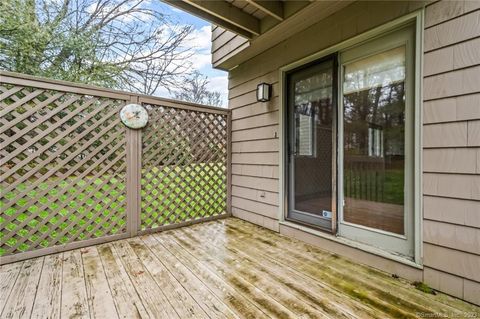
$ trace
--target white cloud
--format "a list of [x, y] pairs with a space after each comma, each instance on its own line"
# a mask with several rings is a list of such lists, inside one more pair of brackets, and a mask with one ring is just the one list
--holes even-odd
[[[180, 46], [178, 51], [187, 50], [184, 54], [180, 54], [180, 56], [189, 56], [187, 60], [189, 65], [187, 67], [193, 70], [200, 70], [203, 68], [207, 67], [211, 68], [211, 54], [210, 50], [211, 46], [211, 31], [209, 26], [205, 26], [199, 29], [194, 29], [187, 37], [181, 48]], [[160, 41], [166, 42], [173, 31], [182, 29], [186, 25], [176, 25], [178, 26], [170, 27], [164, 26], [159, 29], [158, 38], [159, 36]]]
[[208, 88], [211, 91], [216, 91], [221, 93], [223, 104], [226, 105], [228, 97], [228, 77], [226, 73], [212, 69], [211, 60], [211, 27], [207, 25], [193, 31], [188, 40], [187, 44], [195, 49], [195, 54], [191, 57], [190, 61], [192, 64], [192, 69], [196, 70], [207, 76], [209, 81]]
[[200, 51], [208, 51], [208, 53], [210, 53], [211, 47], [211, 27], [209, 26], [204, 26], [199, 29], [196, 29], [191, 33], [187, 39], [188, 43], [191, 47], [195, 48]]
[[228, 90], [228, 78], [226, 74], [225, 76], [221, 76], [209, 77], [209, 81], [208, 88], [213, 91], [218, 91], [222, 93], [226, 93]]
[[184, 11], [173, 6], [170, 6], [170, 10], [176, 13], [180, 13], [181, 14], [185, 13]]
[[172, 96], [166, 87], [162, 86], [159, 86], [155, 92], [156, 97], [157, 96], [169, 98], [172, 98]]
[[206, 54], [198, 53], [196, 53], [191, 57], [190, 61], [192, 64], [192, 68], [196, 70], [199, 70], [205, 67], [210, 66], [211, 66], [211, 55], [210, 53]]
[[223, 75], [221, 76], [217, 76], [209, 77], [208, 89], [211, 91], [215, 91], [220, 92], [221, 95], [222, 105], [226, 107], [228, 102], [228, 77], [227, 75]]
[[192, 69], [198, 70], [211, 65], [211, 30], [210, 26], [204, 26], [199, 29], [196, 29], [188, 36], [186, 44], [194, 50], [195, 50], [195, 54], [191, 57]]

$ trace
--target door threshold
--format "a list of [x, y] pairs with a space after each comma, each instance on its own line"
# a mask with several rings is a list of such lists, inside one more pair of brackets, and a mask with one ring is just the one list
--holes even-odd
[[396, 254], [365, 244], [332, 234], [331, 232], [327, 232], [304, 225], [299, 223], [287, 220], [283, 221], [280, 221], [279, 225], [282, 225], [300, 230], [307, 233], [341, 244], [364, 251], [365, 252], [369, 253], [407, 265], [419, 269], [423, 269], [423, 265], [414, 261], [410, 259], [406, 256]]
[[312, 224], [298, 220], [286, 217], [285, 219], [285, 223], [290, 223], [296, 225], [297, 225], [311, 229], [316, 231], [319, 232], [325, 233], [333, 236], [335, 235], [332, 228], [324, 227], [320, 225]]

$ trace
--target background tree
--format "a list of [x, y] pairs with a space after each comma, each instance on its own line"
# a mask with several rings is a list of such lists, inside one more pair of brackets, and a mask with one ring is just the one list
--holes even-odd
[[214, 106], [221, 106], [222, 104], [221, 96], [220, 92], [214, 91], [210, 91], [208, 88], [209, 81], [208, 78], [197, 71], [194, 71], [189, 77], [185, 78], [183, 86], [176, 91], [174, 93], [175, 98], [181, 100], [194, 103], [203, 104]]
[[1, 0], [0, 5], [0, 68], [5, 70], [65, 80], [139, 92], [152, 95], [161, 86], [171, 89], [180, 86], [183, 77], [189, 73], [190, 64], [189, 59], [194, 52], [192, 48], [187, 47], [189, 34], [194, 30], [191, 26], [177, 25], [145, 0]]

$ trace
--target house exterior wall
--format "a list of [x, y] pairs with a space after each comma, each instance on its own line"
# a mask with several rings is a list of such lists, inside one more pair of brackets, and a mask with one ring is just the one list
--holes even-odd
[[227, 59], [242, 50], [249, 45], [249, 41], [245, 38], [232, 32], [218, 26], [212, 24], [212, 45], [211, 49], [212, 57], [212, 63], [214, 67], [221, 63], [223, 60]]
[[480, 142], [480, 1], [442, 1], [426, 7], [425, 16], [424, 47], [423, 118], [423, 186], [424, 218], [423, 222], [424, 256], [424, 281], [433, 287], [480, 305]]
[[[283, 42], [244, 62], [229, 72], [229, 107], [232, 111], [232, 215], [347, 256], [358, 261], [413, 280], [422, 280], [434, 288], [480, 305], [480, 202], [480, 1], [441, 1], [426, 5], [424, 25], [423, 135], [422, 139], [423, 175], [423, 268], [414, 267], [357, 249], [297, 227], [280, 223], [280, 146], [279, 107], [280, 97], [279, 68], [425, 6], [422, 2], [361, 2], [354, 3]], [[273, 83], [273, 96], [269, 103], [257, 103], [255, 93], [257, 84], [262, 82]]]

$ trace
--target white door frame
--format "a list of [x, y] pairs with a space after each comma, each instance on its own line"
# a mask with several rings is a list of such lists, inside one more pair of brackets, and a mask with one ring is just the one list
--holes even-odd
[[[394, 20], [361, 34], [282, 67], [279, 70], [279, 79], [280, 83], [279, 94], [279, 136], [280, 143], [279, 158], [279, 206], [278, 219], [281, 224], [292, 224], [285, 220], [288, 208], [287, 202], [288, 198], [286, 180], [286, 173], [287, 164], [285, 160], [287, 151], [285, 146], [287, 133], [287, 129], [284, 123], [285, 119], [284, 114], [286, 103], [286, 89], [285, 85], [286, 77], [286, 72], [325, 56], [377, 37], [391, 30], [399, 28], [414, 21], [415, 25], [415, 73], [414, 77], [415, 85], [414, 89], [415, 93], [414, 102], [415, 113], [414, 134], [414, 142], [415, 146], [414, 163], [415, 168], [413, 185], [414, 189], [413, 201], [414, 241], [414, 263], [408, 260], [389, 253], [378, 253], [378, 249], [370, 246], [353, 242], [350, 246], [391, 259], [420, 267], [423, 263], [422, 231], [423, 227], [422, 168], [422, 127], [423, 119], [422, 115], [423, 55], [423, 42], [424, 10], [421, 9]], [[349, 241], [332, 235], [319, 233], [318, 235], [347, 245]]]

